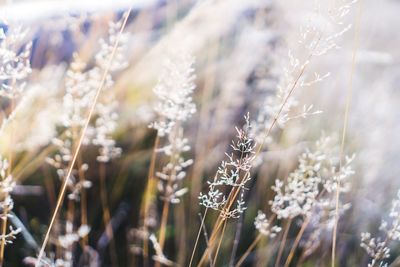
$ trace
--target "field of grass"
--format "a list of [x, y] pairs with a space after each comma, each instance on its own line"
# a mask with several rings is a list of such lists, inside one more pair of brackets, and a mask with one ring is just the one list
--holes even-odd
[[0, 3], [0, 266], [70, 267], [131, 266], [209, 266], [213, 267], [266, 266], [270, 267], [315, 266], [392, 266], [400, 266], [400, 139], [399, 48], [400, 2], [395, 0], [332, 0], [324, 1], [254, 0], [80, 1], [18, 0]]

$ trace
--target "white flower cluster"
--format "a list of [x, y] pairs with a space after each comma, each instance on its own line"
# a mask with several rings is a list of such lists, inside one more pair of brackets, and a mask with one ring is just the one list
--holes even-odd
[[259, 231], [261, 235], [272, 238], [276, 237], [276, 235], [283, 229], [280, 227], [275, 225], [271, 227], [271, 224], [267, 218], [266, 214], [261, 211], [258, 211], [258, 215], [256, 217], [254, 222], [255, 228]]
[[378, 238], [372, 237], [370, 233], [366, 232], [361, 234], [361, 247], [365, 249], [367, 253], [372, 259], [368, 265], [369, 267], [380, 266], [387, 266], [387, 264], [383, 261], [390, 257], [390, 250], [389, 246], [390, 242], [395, 241], [400, 241], [400, 189], [397, 194], [397, 198], [392, 201], [391, 209], [389, 214], [390, 222], [383, 220], [379, 228], [383, 232], [385, 233], [385, 238], [383, 239], [379, 237]]
[[[244, 190], [246, 190], [246, 184], [251, 178], [251, 173], [250, 173], [255, 157], [255, 148], [256, 144], [249, 134], [251, 130], [248, 113], [245, 117], [246, 123], [242, 129], [236, 128], [237, 134], [237, 140], [232, 142], [231, 147], [233, 151], [231, 154], [226, 154], [228, 160], [222, 162], [213, 181], [208, 181], [209, 189], [207, 194], [200, 193], [199, 199], [201, 205], [214, 210], [220, 211], [220, 215], [225, 218], [237, 218], [246, 210], [244, 198]], [[228, 196], [224, 193], [227, 188]], [[232, 204], [236, 201], [236, 205]]]
[[20, 96], [25, 87], [24, 79], [31, 73], [30, 58], [31, 42], [23, 44], [27, 31], [23, 31], [20, 27], [13, 28], [11, 26], [6, 33], [3, 28], [0, 28], [0, 95], [4, 97], [13, 98]]
[[176, 53], [170, 60], [166, 61], [162, 72], [154, 91], [159, 101], [156, 105], [155, 110], [160, 118], [149, 126], [156, 129], [158, 137], [166, 137], [167, 144], [157, 150], [158, 153], [162, 153], [169, 159], [166, 165], [161, 168], [163, 169], [155, 174], [159, 179], [158, 188], [162, 194], [161, 198], [171, 203], [175, 204], [180, 202], [180, 197], [187, 192], [187, 188], [181, 188], [182, 181], [186, 176], [185, 169], [193, 163], [193, 159], [184, 159], [182, 154], [190, 150], [187, 139], [183, 134], [183, 123], [195, 113], [196, 107], [191, 96], [195, 87], [193, 70], [194, 58], [184, 53]]
[[347, 178], [354, 173], [351, 167], [351, 163], [354, 157], [346, 157], [346, 164], [337, 171], [338, 158], [334, 156], [337, 149], [332, 143], [332, 139], [328, 137], [323, 137], [316, 142], [316, 148], [312, 151], [308, 150], [300, 156], [298, 168], [289, 175], [286, 182], [277, 179], [272, 187], [276, 194], [273, 200], [270, 202], [272, 211], [277, 214], [278, 218], [293, 218], [300, 215], [309, 216], [316, 205], [325, 206], [331, 203], [322, 196], [323, 189], [330, 193], [335, 191], [333, 189], [337, 188], [338, 182], [340, 180], [341, 191], [347, 191], [349, 187]]

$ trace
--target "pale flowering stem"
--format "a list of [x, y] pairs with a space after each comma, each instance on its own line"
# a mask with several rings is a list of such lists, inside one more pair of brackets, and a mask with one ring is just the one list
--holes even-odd
[[[222, 216], [219, 216], [216, 223], [213, 228], [210, 239], [210, 244], [206, 249], [198, 265], [199, 266], [201, 266], [208, 254], [210, 249], [212, 250], [214, 241], [218, 238], [219, 229], [226, 223], [227, 220], [228, 219]], [[227, 202], [223, 208], [223, 211], [230, 211], [231, 208], [234, 203], [237, 196], [241, 191], [242, 190], [239, 186], [239, 188], [233, 188], [230, 192], [227, 199]], [[243, 157], [243, 153], [242, 151], [239, 161], [239, 165], [241, 164]], [[221, 239], [222, 239], [224, 235], [224, 231], [222, 231], [222, 234]], [[245, 176], [241, 178], [243, 179], [241, 180], [246, 179], [246, 173]], [[239, 169], [239, 176], [240, 178], [240, 173], [241, 171]], [[217, 176], [215, 176], [214, 182], [215, 180]], [[216, 255], [217, 257], [218, 253], [218, 251]]]
[[[305, 230], [309, 223], [312, 215], [309, 215], [309, 217], [308, 215], [304, 221], [303, 220], [302, 226], [296, 237], [295, 241], [292, 246], [291, 250], [287, 259], [285, 263], [285, 267], [290, 265], [290, 263], [294, 255], [295, 250], [296, 250], [299, 243], [303, 235]], [[319, 194], [318, 193], [317, 199], [323, 195], [326, 191], [325, 187]], [[315, 206], [314, 206], [310, 214], [314, 211]]]
[[[206, 75], [203, 87], [201, 91], [202, 93], [200, 109], [199, 114], [199, 129], [197, 133], [195, 148], [194, 150], [195, 154], [195, 159], [192, 172], [190, 186], [191, 201], [190, 210], [189, 223], [191, 226], [190, 221], [199, 210], [198, 200], [198, 196], [201, 191], [202, 183], [202, 176], [207, 156], [207, 150], [209, 149], [209, 145], [206, 141], [207, 132], [208, 132], [210, 104], [215, 85], [216, 79], [216, 73], [212, 72], [210, 75]], [[210, 64], [216, 60], [217, 60], [218, 53], [220, 44], [218, 43], [209, 48], [207, 55], [207, 64]]]
[[311, 215], [310, 215], [306, 217], [305, 221], [304, 221], [300, 230], [297, 235], [295, 240], [293, 244], [289, 254], [286, 260], [284, 267], [289, 267], [290, 264], [294, 256], [294, 254], [303, 235], [310, 221]]
[[[207, 230], [203, 222], [203, 218], [201, 214], [202, 213], [197, 214], [199, 215], [202, 226], [202, 229], [204, 233], [204, 237], [206, 242], [207, 247], [209, 243], [209, 241], [207, 231]], [[209, 255], [209, 258], [210, 266], [213, 267], [215, 266], [213, 265], [211, 255]]]
[[230, 259], [229, 266], [230, 267], [234, 266], [234, 264], [238, 248], [241, 235], [244, 217], [242, 214], [239, 218], [237, 223], [236, 224], [235, 235], [233, 243], [233, 246]]
[[[310, 53], [307, 59], [300, 70], [300, 71], [293, 83], [288, 93], [284, 99], [277, 114], [275, 116], [271, 124], [267, 130], [263, 138], [261, 143], [256, 151], [255, 156], [254, 155], [255, 159], [261, 152], [262, 148], [263, 148], [268, 137], [273, 128], [276, 124], [287, 102], [297, 87], [298, 84], [305, 71], [309, 61], [313, 55], [314, 54]], [[229, 210], [234, 200], [239, 192], [239, 190], [238, 190], [234, 193], [234, 197], [233, 197], [231, 202], [227, 203], [228, 207], [228, 211]], [[207, 253], [208, 247], [203, 255], [203, 256], [198, 265], [201, 265], [204, 260]], [[212, 244], [215, 238], [213, 233], [210, 238], [210, 243]], [[222, 224], [224, 219], [222, 219], [222, 220], [217, 226], [217, 231], [221, 226]], [[321, 38], [321, 37], [319, 37], [315, 45], [316, 48]]]
[[[255, 247], [261, 239], [263, 235], [260, 232], [257, 236], [246, 251], [239, 260], [235, 267], [239, 267], [244, 261], [251, 252]], [[274, 220], [276, 215], [274, 214], [272, 215], [268, 221], [268, 224], [271, 225], [271, 224]]]
[[[159, 242], [160, 248], [162, 252], [164, 247], [166, 236], [166, 231], [170, 206], [170, 202], [167, 195], [164, 198], [163, 208], [162, 213], [160, 229]], [[176, 165], [176, 157], [172, 154], [171, 157], [170, 164], [171, 162], [174, 167]], [[179, 124], [177, 124], [174, 129], [174, 135], [176, 138], [178, 132], [180, 128]], [[174, 168], [171, 172], [170, 177], [172, 177], [176, 175], [176, 169]], [[173, 182], [171, 178], [170, 180], [169, 178], [167, 188], [172, 185]], [[159, 262], [156, 262], [156, 267], [161, 265]]]
[[241, 266], [244, 261], [251, 252], [256, 246], [261, 239], [263, 234], [259, 233], [256, 238], [255, 238], [251, 244], [247, 249], [245, 252], [236, 264], [235, 267], [237, 267]]
[[225, 220], [224, 223], [221, 236], [217, 247], [214, 260], [212, 264], [212, 265], [216, 266], [214, 265], [216, 264], [219, 252], [223, 239], [226, 228], [227, 222], [227, 220]]
[[[312, 53], [310, 53], [307, 60], [305, 65], [304, 63], [298, 75], [292, 85], [288, 93], [284, 99], [277, 114], [275, 116], [270, 126], [267, 130], [255, 154], [256, 158], [260, 153], [271, 131], [276, 124], [287, 102], [293, 93], [296, 88], [308, 65], [308, 63], [312, 56]], [[321, 38], [321, 36], [317, 41], [315, 46], [317, 46]]]
[[[87, 198], [86, 191], [84, 187], [82, 187], [81, 192], [80, 202], [81, 216], [81, 225], [87, 225]], [[79, 172], [79, 178], [82, 183], [86, 180], [85, 179], [84, 171], [80, 169]], [[84, 248], [86, 246], [88, 242], [88, 238], [87, 235], [83, 237], [82, 238], [82, 244]], [[78, 165], [81, 166], [82, 164], [82, 159], [80, 156], [78, 159]]]
[[[301, 69], [298, 75], [290, 88], [289, 92], [288, 93], [284, 99], [277, 114], [275, 116], [271, 124], [267, 130], [263, 138], [261, 143], [256, 151], [254, 158], [255, 156], [255, 158], [260, 154], [271, 131], [276, 124], [286, 104], [290, 97], [293, 93], [305, 71], [306, 67], [309, 64], [304, 64]], [[214, 235], [214, 230], [218, 230], [222, 225], [224, 220], [223, 218], [218, 225], [217, 223], [217, 227], [213, 229], [210, 239], [210, 243], [212, 244], [215, 238]], [[205, 259], [208, 251], [208, 246], [202, 257], [198, 265], [199, 267]], [[239, 190], [237, 190], [234, 194], [234, 196], [232, 202], [227, 203], [228, 207], [228, 211], [229, 210], [234, 200], [239, 192]], [[312, 55], [312, 53], [310, 53], [306, 62], [307, 62], [311, 59]], [[320, 37], [316, 43], [316, 47], [317, 46], [320, 40]]]
[[287, 221], [285, 228], [280, 245], [277, 257], [275, 263], [275, 267], [279, 267], [284, 248], [285, 248], [285, 246], [288, 234], [292, 221], [292, 219], [289, 219], [289, 221]]
[[[146, 222], [148, 215], [149, 206], [153, 195], [155, 190], [155, 183], [154, 179], [155, 165], [156, 160], [157, 152], [156, 152], [158, 148], [160, 139], [159, 135], [157, 134], [155, 141], [154, 146], [152, 153], [148, 175], [148, 180], [146, 188], [144, 195], [144, 203], [142, 208], [143, 220], [143, 225], [145, 234], [147, 234], [148, 230], [147, 224]], [[143, 248], [144, 266], [148, 266], [148, 239], [144, 237], [143, 244]]]
[[[221, 227], [223, 227], [224, 223], [226, 223], [227, 219], [224, 217], [219, 216], [219, 217], [216, 223], [216, 226], [214, 226], [209, 242], [210, 245], [208, 246], [207, 247], [205, 252], [204, 252], [202, 257], [200, 261], [197, 266], [201, 266], [202, 264], [206, 259], [206, 258], [211, 251], [215, 240], [218, 238], [218, 234]], [[229, 211], [232, 206], [237, 195], [238, 195], [240, 191], [238, 188], [234, 194], [234, 195], [230, 202], [226, 204], [229, 206], [226, 208], [224, 208], [224, 210]]]
[[113, 231], [111, 223], [110, 224], [111, 219], [111, 215], [109, 207], [107, 194], [106, 187], [106, 180], [105, 182], [106, 174], [106, 167], [104, 162], [100, 162], [99, 170], [100, 184], [100, 193], [101, 203], [103, 211], [103, 223], [105, 228], [105, 232], [107, 236], [109, 239], [110, 244], [109, 249], [112, 266], [118, 266], [118, 261], [116, 252], [116, 248]]
[[[346, 97], [346, 102], [344, 114], [344, 118], [342, 135], [341, 142], [339, 162], [339, 172], [342, 167], [342, 160], [344, 153], [345, 138], [346, 136], [348, 123], [349, 111], [351, 102], [353, 86], [353, 81], [356, 63], [357, 50], [359, 45], [360, 23], [362, 12], [362, 7], [360, 2], [356, 19], [354, 37], [353, 44], [352, 61], [350, 74]], [[339, 177], [337, 183], [335, 201], [335, 217], [332, 236], [332, 259], [331, 266], [335, 267], [336, 250], [337, 236], [338, 225], [339, 219], [339, 210], [340, 190], [341, 182]]]
[[169, 210], [169, 203], [166, 199], [163, 204], [162, 216], [161, 221], [160, 231], [159, 242], [161, 248], [163, 248], [165, 243], [166, 227], [168, 218]]
[[[209, 249], [212, 249], [214, 241], [218, 236], [217, 235], [219, 230], [223, 225], [226, 221], [226, 217], [219, 216], [213, 228], [209, 242], [210, 245], [208, 245], [198, 265], [199, 266], [201, 265], [206, 258], [207, 254], [209, 253]], [[241, 188], [233, 188], [229, 193], [227, 200], [227, 202], [223, 208], [224, 211], [229, 211], [233, 204], [237, 196], [241, 190]], [[239, 161], [239, 166], [242, 162], [243, 157], [243, 153], [242, 151]], [[217, 174], [214, 178], [214, 183], [217, 178]], [[240, 169], [239, 171], [239, 178], [240, 176]], [[233, 192], [233, 196], [232, 198], [232, 194]]]
[[107, 75], [109, 71], [114, 57], [121, 37], [123, 31], [127, 23], [127, 21], [133, 7], [130, 7], [126, 14], [109, 58], [108, 63], [105, 69], [99, 86], [97, 90], [90, 109], [79, 139], [78, 143], [69, 166], [68, 171], [62, 186], [58, 197], [56, 206], [54, 211], [47, 231], [44, 239], [36, 262], [35, 267], [39, 267], [42, 259], [44, 255], [44, 251], [49, 240], [50, 233], [54, 225], [55, 220], [60, 209], [64, 198], [69, 180], [74, 166], [76, 161], [86, 133], [91, 119], [95, 109], [97, 101], [104, 86], [106, 81]]
[[[192, 251], [192, 253], [189, 264], [189, 267], [191, 267], [193, 261], [196, 248], [198, 244], [202, 229], [205, 229], [204, 221], [208, 211], [208, 207], [206, 207], [205, 212], [203, 217], [202, 215], [202, 218], [200, 226], [197, 234], [195, 243], [194, 247]], [[208, 239], [207, 242], [207, 248], [209, 244], [209, 243]]]
[[[73, 234], [74, 226], [73, 224], [75, 215], [75, 200], [71, 199], [68, 199], [67, 215], [66, 230], [66, 235], [71, 235]], [[72, 256], [74, 242], [70, 242], [72, 243], [64, 250], [64, 255], [69, 254], [71, 254]]]
[[[3, 238], [1, 239], [0, 250], [0, 266], [2, 266], [4, 261], [4, 251], [6, 242], [7, 222], [8, 214], [8, 210], [5, 208], [2, 212], [2, 217], [1, 234]], [[8, 160], [9, 164], [8, 173], [10, 175], [12, 171], [13, 159], [13, 153], [12, 148], [14, 141], [14, 129], [13, 122], [11, 122], [10, 127], [10, 131], [11, 131], [10, 135], [9, 152], [9, 156]], [[10, 106], [10, 110], [9, 114], [12, 114], [14, 110], [15, 106], [14, 98], [13, 97], [9, 100], [11, 101]], [[11, 87], [13, 88], [15, 85], [16, 81], [17, 80], [13, 79]], [[4, 198], [7, 198], [9, 193], [5, 191], [5, 195]]]

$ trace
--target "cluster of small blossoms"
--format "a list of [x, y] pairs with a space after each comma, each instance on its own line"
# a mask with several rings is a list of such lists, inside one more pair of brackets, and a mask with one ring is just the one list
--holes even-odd
[[390, 222], [385, 221], [383, 220], [379, 228], [383, 232], [385, 233], [385, 238], [383, 239], [379, 237], [378, 238], [372, 237], [369, 232], [363, 233], [361, 235], [361, 247], [365, 249], [367, 253], [372, 259], [368, 265], [369, 267], [380, 266], [389, 266], [384, 261], [390, 257], [390, 251], [389, 244], [393, 241], [400, 241], [400, 191], [398, 191], [396, 199], [392, 201], [391, 209], [389, 214]]
[[272, 226], [271, 225], [270, 221], [267, 218], [266, 214], [261, 211], [258, 211], [258, 214], [255, 219], [254, 223], [255, 227], [259, 232], [261, 235], [272, 238], [276, 237], [276, 236], [280, 231], [281, 233], [282, 228], [276, 225]]
[[313, 211], [316, 206], [320, 207], [329, 205], [331, 199], [322, 196], [324, 190], [330, 193], [336, 189], [340, 180], [340, 191], [344, 192], [349, 189], [349, 183], [346, 179], [354, 173], [351, 167], [351, 163], [354, 157], [346, 157], [346, 163], [338, 170], [338, 159], [334, 156], [338, 146], [333, 145], [332, 139], [328, 137], [323, 137], [316, 142], [316, 148], [312, 151], [308, 149], [299, 157], [299, 167], [289, 175], [286, 182], [277, 179], [274, 186], [272, 188], [276, 195], [272, 201], [270, 201], [272, 211], [276, 214], [278, 218], [293, 218], [300, 215], [309, 216]]
[[14, 28], [10, 27], [6, 33], [4, 28], [0, 28], [0, 95], [9, 98], [15, 98], [21, 95], [25, 88], [25, 83], [24, 81], [31, 72], [30, 60], [31, 46], [32, 46], [31, 42], [24, 44], [24, 40], [27, 34], [27, 31], [23, 31], [21, 27]]
[[[246, 187], [247, 182], [251, 179], [251, 173], [250, 173], [255, 157], [255, 148], [256, 144], [250, 136], [250, 130], [251, 130], [248, 113], [245, 117], [246, 122], [243, 128], [236, 128], [237, 134], [237, 140], [232, 142], [231, 147], [233, 151], [231, 154], [226, 154], [228, 160], [222, 162], [213, 181], [208, 181], [209, 189], [207, 194], [200, 193], [199, 200], [200, 200], [200, 204], [208, 208], [219, 211], [221, 216], [225, 218], [238, 218], [245, 210], [244, 192], [247, 188]], [[228, 191], [228, 196], [224, 193]]]
[[[329, 10], [328, 14], [321, 19], [322, 11], [318, 9], [314, 17], [310, 18], [305, 27], [300, 29], [299, 46], [295, 49], [289, 49], [287, 62], [278, 78], [277, 90], [275, 94], [271, 95], [267, 87], [265, 100], [261, 107], [255, 122], [254, 131], [255, 138], [259, 142], [264, 139], [265, 131], [275, 123], [280, 127], [283, 128], [286, 122], [292, 119], [298, 118], [302, 118], [321, 113], [319, 110], [314, 110], [313, 105], [305, 105], [299, 114], [292, 116], [290, 114], [291, 110], [297, 106], [298, 102], [292, 94], [296, 87], [308, 87], [322, 81], [330, 76], [330, 73], [321, 74], [316, 72], [308, 79], [306, 69], [313, 57], [320, 56], [340, 47], [336, 43], [337, 39], [350, 29], [351, 25], [344, 25], [344, 19], [350, 10], [354, 0], [349, 1], [345, 0], [340, 5]], [[322, 21], [324, 21], [323, 25], [317, 25]]]
[[158, 138], [166, 138], [166, 144], [156, 151], [165, 155], [169, 160], [155, 176], [159, 178], [158, 189], [162, 195], [162, 199], [174, 204], [180, 202], [180, 197], [187, 192], [187, 188], [181, 188], [182, 181], [186, 176], [185, 169], [193, 163], [193, 159], [184, 159], [182, 154], [189, 151], [188, 139], [184, 137], [183, 130], [183, 125], [196, 111], [196, 107], [193, 102], [192, 95], [195, 88], [193, 70], [194, 58], [189, 55], [181, 53], [175, 55], [166, 61], [158, 82], [154, 90], [154, 92], [158, 99], [155, 109], [159, 119], [148, 126], [157, 130]]
[[[13, 208], [14, 203], [10, 195], [10, 194], [15, 186], [15, 183], [12, 177], [8, 172], [9, 165], [7, 159], [0, 157], [0, 209], [2, 213], [0, 217], [3, 222], [7, 220], [11, 216], [10, 212]], [[4, 240], [6, 244], [10, 244], [14, 240], [16, 235], [21, 231], [19, 228], [15, 229], [10, 225], [8, 233], [4, 233], [4, 236], [0, 235], [0, 240]]]

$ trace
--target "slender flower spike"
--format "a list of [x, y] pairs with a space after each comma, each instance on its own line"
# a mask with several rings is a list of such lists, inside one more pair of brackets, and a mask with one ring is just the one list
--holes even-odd
[[[249, 134], [251, 130], [248, 113], [245, 117], [245, 124], [243, 128], [236, 128], [237, 134], [237, 139], [232, 142], [231, 146], [232, 150], [231, 154], [226, 154], [227, 160], [222, 162], [217, 172], [214, 180], [208, 182], [209, 188], [207, 194], [200, 193], [199, 199], [201, 205], [214, 210], [220, 211], [222, 217], [229, 218], [237, 218], [245, 211], [244, 191], [247, 190], [246, 185], [251, 178], [251, 173], [250, 173], [255, 157], [255, 148], [256, 144]], [[224, 192], [231, 192], [228, 196]], [[231, 207], [230, 208], [231, 203], [237, 203]]]

